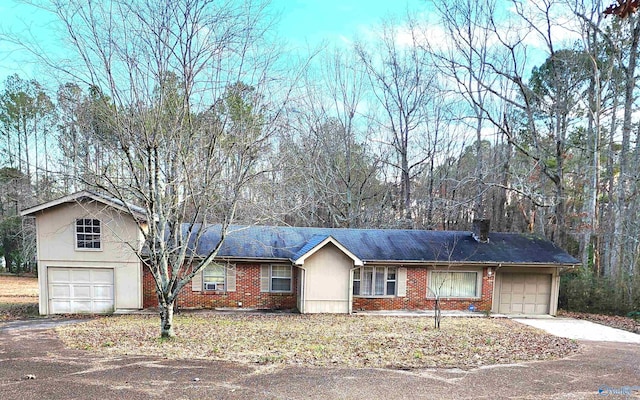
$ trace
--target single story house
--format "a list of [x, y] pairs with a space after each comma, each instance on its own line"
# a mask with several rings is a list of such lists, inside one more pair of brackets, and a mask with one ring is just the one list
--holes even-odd
[[[227, 308], [296, 309], [303, 313], [349, 313], [361, 310], [433, 310], [437, 297], [443, 309], [467, 309], [472, 305], [476, 310], [510, 314], [556, 314], [560, 271], [574, 266], [579, 262], [549, 241], [527, 234], [488, 232], [488, 222], [480, 220], [474, 226], [474, 232], [379, 229], [345, 229], [267, 226], [230, 226], [215, 263], [201, 271], [180, 294], [177, 301], [180, 308]], [[140, 249], [143, 244], [137, 225], [143, 217], [141, 210], [125, 206], [116, 200], [92, 192], [84, 191], [22, 211], [23, 215], [36, 216], [41, 314], [84, 312], [120, 312], [157, 306], [152, 277], [136, 257], [133, 249]], [[220, 239], [219, 226], [207, 226], [199, 243], [191, 247], [198, 255], [205, 256]]]

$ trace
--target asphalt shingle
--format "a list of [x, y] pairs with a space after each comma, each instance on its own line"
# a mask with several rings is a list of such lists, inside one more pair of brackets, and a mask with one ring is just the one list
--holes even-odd
[[[512, 233], [489, 233], [489, 243], [479, 243], [472, 237], [471, 232], [380, 229], [351, 229], [263, 226], [230, 226], [218, 256], [223, 257], [261, 259], [296, 259], [325, 239], [330, 235], [363, 261], [464, 262], [530, 264], [578, 264], [577, 260], [551, 242], [533, 235]], [[211, 252], [220, 239], [220, 226], [208, 226], [197, 246], [197, 253], [204, 255]]]

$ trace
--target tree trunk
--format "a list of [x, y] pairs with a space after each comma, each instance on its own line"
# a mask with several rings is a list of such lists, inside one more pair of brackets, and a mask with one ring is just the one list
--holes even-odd
[[173, 324], [174, 309], [173, 305], [174, 301], [173, 300], [169, 302], [168, 301], [160, 302], [160, 314], [161, 324], [160, 329], [162, 338], [172, 338], [176, 336], [174, 331]]

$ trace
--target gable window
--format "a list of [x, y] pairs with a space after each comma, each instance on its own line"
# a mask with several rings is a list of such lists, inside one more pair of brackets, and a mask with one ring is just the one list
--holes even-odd
[[216, 264], [211, 264], [203, 269], [203, 289], [206, 291], [225, 291], [225, 271], [226, 269], [224, 265]]
[[85, 219], [77, 219], [75, 226], [76, 249], [82, 249], [101, 250], [101, 227], [100, 220], [84, 218]]
[[353, 279], [353, 295], [360, 296], [392, 296], [396, 294], [397, 280], [397, 267], [363, 267], [354, 270]]
[[428, 286], [428, 296], [433, 297], [437, 296], [442, 297], [469, 298], [479, 297], [480, 293], [479, 276], [478, 272], [456, 271], [431, 271]]
[[263, 265], [261, 269], [261, 292], [292, 292], [292, 267], [289, 265]]

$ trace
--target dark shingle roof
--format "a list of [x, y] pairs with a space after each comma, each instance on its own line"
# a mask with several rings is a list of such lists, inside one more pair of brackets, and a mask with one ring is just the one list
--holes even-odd
[[[509, 233], [490, 233], [488, 243], [480, 243], [473, 239], [470, 232], [454, 231], [398, 230], [388, 229], [344, 229], [266, 226], [230, 226], [225, 240], [218, 254], [219, 257], [262, 259], [296, 259], [325, 239], [330, 235], [363, 261], [448, 262], [512, 263], [517, 264], [578, 264], [577, 260], [549, 241], [532, 235]], [[220, 226], [208, 226], [197, 248], [197, 252], [202, 255], [208, 254], [218, 242], [220, 237]]]

